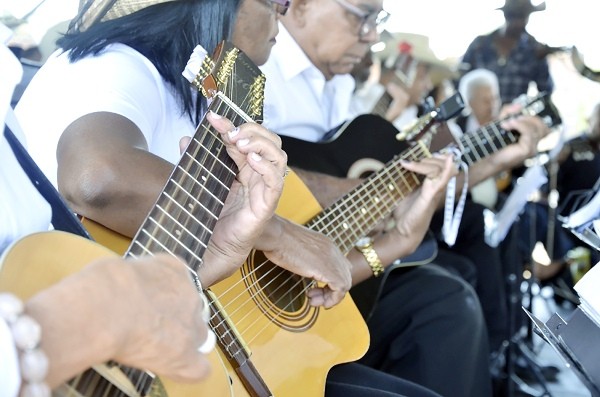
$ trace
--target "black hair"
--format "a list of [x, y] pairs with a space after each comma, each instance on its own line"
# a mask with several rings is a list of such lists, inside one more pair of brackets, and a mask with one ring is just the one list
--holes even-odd
[[71, 62], [93, 55], [97, 55], [110, 44], [119, 43], [129, 46], [142, 54], [152, 62], [164, 80], [174, 88], [180, 102], [182, 114], [187, 114], [193, 122], [198, 123], [205, 108], [205, 101], [202, 95], [194, 95], [189, 83], [181, 74], [194, 48], [199, 45], [205, 48], [210, 54], [221, 41], [230, 39], [241, 0], [177, 0], [150, 6], [129, 15], [108, 21], [95, 23], [83, 32], [73, 28], [56, 43], [64, 50], [69, 52], [69, 58]]

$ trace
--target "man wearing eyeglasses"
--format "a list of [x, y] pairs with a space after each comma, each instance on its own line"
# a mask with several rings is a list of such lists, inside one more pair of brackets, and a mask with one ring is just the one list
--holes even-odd
[[[446, 396], [491, 396], [486, 329], [477, 297], [468, 284], [435, 265], [426, 265], [408, 270], [395, 270], [386, 281], [383, 293], [368, 323], [371, 335], [371, 347], [361, 362], [375, 368], [415, 382]], [[265, 90], [265, 126], [282, 135], [310, 142], [324, 141], [333, 130], [348, 118], [350, 102], [355, 85], [350, 73], [379, 38], [378, 30], [389, 16], [383, 9], [383, 0], [294, 0], [285, 16], [280, 17], [280, 31], [268, 62], [261, 67], [267, 78]], [[404, 255], [391, 256], [413, 243], [413, 251], [421, 240], [420, 227], [424, 224], [426, 229], [436, 204], [421, 213], [415, 206], [395, 216], [396, 222], [413, 222], [403, 233], [378, 235], [371, 242], [369, 254], [361, 248], [348, 253], [348, 258], [355, 267], [369, 268], [374, 255], [385, 265]], [[336, 178], [297, 170], [322, 205], [329, 204], [356, 185], [356, 180]], [[297, 160], [288, 156], [288, 164], [293, 166]]]

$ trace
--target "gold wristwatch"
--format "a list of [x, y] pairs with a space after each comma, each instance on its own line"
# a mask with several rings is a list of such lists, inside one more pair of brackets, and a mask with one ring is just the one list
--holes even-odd
[[368, 264], [371, 268], [374, 276], [377, 277], [381, 275], [384, 271], [383, 265], [373, 246], [373, 239], [369, 237], [363, 237], [356, 242], [355, 248], [362, 253], [366, 260]]

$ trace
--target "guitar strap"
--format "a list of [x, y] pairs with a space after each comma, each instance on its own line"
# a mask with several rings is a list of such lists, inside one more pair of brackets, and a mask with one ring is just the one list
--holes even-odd
[[[455, 207], [454, 208], [456, 188], [456, 177], [453, 177], [449, 180], [447, 185], [444, 209], [444, 219], [442, 229], [442, 233], [445, 243], [451, 247], [455, 244], [465, 204], [468, 188], [468, 166], [464, 161], [460, 161], [459, 166], [464, 171], [464, 182], [460, 197]], [[453, 154], [455, 159], [460, 159], [461, 157], [460, 151], [456, 148], [449, 148], [449, 151]]]
[[52, 209], [52, 224], [55, 230], [59, 230], [75, 234], [91, 239], [89, 234], [74, 213], [64, 201], [60, 194], [53, 185], [47, 178], [28, 153], [27, 151], [13, 132], [14, 131], [23, 136], [20, 126], [12, 109], [10, 107], [6, 116], [6, 126], [4, 129], [4, 134], [19, 163], [33, 184], [50, 205]]

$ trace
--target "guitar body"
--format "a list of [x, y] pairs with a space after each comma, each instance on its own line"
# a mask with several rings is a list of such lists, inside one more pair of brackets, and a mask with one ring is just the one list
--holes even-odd
[[[349, 295], [339, 304], [328, 310], [310, 307], [303, 291], [307, 282], [271, 263], [266, 263], [261, 252], [253, 252], [240, 271], [211, 287], [210, 291], [217, 297], [223, 312], [230, 318], [240, 336], [251, 352], [250, 358], [269, 389], [277, 396], [323, 396], [327, 373], [334, 365], [357, 360], [364, 355], [369, 345], [369, 332], [363, 318]], [[322, 210], [310, 192], [294, 172], [290, 172], [286, 178], [284, 191], [276, 214], [302, 225]], [[84, 220], [84, 224], [95, 240], [124, 254], [129, 243], [128, 239], [88, 220]], [[231, 378], [234, 395], [239, 396], [249, 395], [231, 363], [224, 359], [224, 363]]]
[[[288, 164], [293, 167], [319, 172], [339, 177], [364, 177], [383, 168], [385, 164], [395, 156], [409, 148], [408, 142], [396, 140], [397, 129], [386, 120], [376, 115], [367, 114], [356, 117], [335, 140], [324, 143], [313, 143], [290, 137], [282, 136], [282, 147], [288, 155]], [[407, 257], [397, 261], [398, 265], [390, 265], [381, 277], [366, 280], [351, 289], [351, 294], [364, 318], [367, 319], [375, 308], [377, 300], [381, 293], [385, 282], [391, 271], [399, 267], [417, 266], [431, 262], [437, 255], [437, 243], [432, 233], [428, 233], [423, 241], [414, 253]]]
[[[93, 260], [117, 255], [112, 251], [94, 242], [72, 234], [58, 231], [51, 231], [33, 234], [19, 240], [7, 249], [0, 261], [0, 290], [14, 293], [22, 299], [27, 299], [42, 290], [77, 272]], [[188, 384], [172, 381], [166, 378], [161, 378], [160, 382], [164, 388], [163, 395], [183, 397], [192, 396], [232, 396], [232, 391], [229, 385], [229, 381], [218, 353], [214, 351], [208, 356], [211, 366], [211, 372], [208, 378], [201, 382], [192, 384]]]
[[396, 140], [396, 135], [398, 131], [390, 122], [376, 115], [366, 114], [355, 118], [334, 141], [319, 143], [308, 142], [303, 140], [285, 136], [281, 136], [283, 149], [288, 155], [288, 165], [310, 171], [314, 171], [340, 177], [347, 177], [350, 171], [353, 177], [361, 177], [380, 168], [394, 156], [400, 153], [409, 147], [408, 142]]

